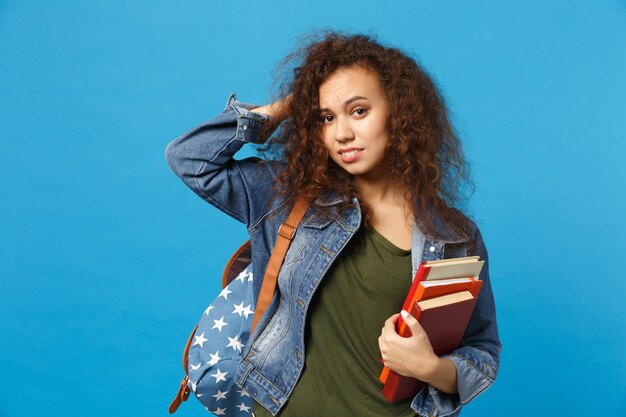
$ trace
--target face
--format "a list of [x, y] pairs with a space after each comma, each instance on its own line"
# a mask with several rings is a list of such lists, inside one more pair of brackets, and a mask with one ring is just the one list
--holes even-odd
[[387, 129], [387, 121], [389, 114], [388, 103], [377, 77], [369, 71], [357, 66], [337, 70], [320, 86], [319, 95], [323, 142], [332, 160], [345, 170], [360, 179], [375, 180], [383, 178], [385, 174], [385, 150], [389, 141]]

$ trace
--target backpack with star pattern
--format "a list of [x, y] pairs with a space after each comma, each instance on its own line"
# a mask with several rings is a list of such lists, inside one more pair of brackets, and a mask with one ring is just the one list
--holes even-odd
[[219, 416], [242, 416], [251, 414], [254, 401], [246, 391], [235, 384], [235, 375], [244, 348], [252, 331], [273, 299], [279, 270], [298, 226], [309, 206], [305, 201], [298, 199], [285, 223], [280, 226], [276, 243], [266, 269], [259, 297], [253, 311], [254, 301], [252, 263], [250, 240], [243, 244], [231, 257], [224, 270], [222, 277], [222, 290], [218, 297], [207, 308], [189, 337], [183, 353], [183, 368], [186, 374], [181, 383], [178, 393], [170, 405], [169, 412], [174, 414], [181, 402], [186, 401], [191, 391], [208, 411]]

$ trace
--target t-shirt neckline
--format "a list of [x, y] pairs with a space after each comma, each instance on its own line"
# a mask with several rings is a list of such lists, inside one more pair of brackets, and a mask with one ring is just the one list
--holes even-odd
[[405, 256], [411, 254], [411, 250], [403, 249], [397, 246], [390, 241], [381, 234], [374, 228], [370, 226], [372, 236], [376, 241], [384, 246], [397, 255]]

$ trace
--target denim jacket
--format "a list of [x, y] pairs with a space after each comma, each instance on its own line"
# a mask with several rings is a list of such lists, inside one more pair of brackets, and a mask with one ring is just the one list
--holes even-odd
[[[298, 228], [278, 277], [278, 291], [244, 348], [235, 381], [275, 416], [293, 391], [304, 366], [304, 341], [306, 314], [314, 293], [333, 262], [361, 225], [361, 212], [358, 200], [352, 197], [349, 209], [341, 211], [333, 208], [345, 200], [340, 196], [329, 192], [312, 203]], [[260, 143], [260, 126], [271, 116], [249, 111], [258, 106], [237, 101], [232, 92], [223, 112], [172, 141], [166, 148], [166, 158], [173, 171], [201, 198], [246, 225], [251, 241], [254, 277], [262, 277], [276, 240], [278, 227], [285, 221], [291, 209], [289, 196], [275, 199], [270, 205], [268, 197], [274, 180], [284, 165], [278, 161], [262, 161], [257, 158], [234, 160], [233, 155], [246, 143]], [[483, 285], [460, 348], [445, 356], [456, 365], [458, 394], [447, 394], [427, 384], [414, 398], [410, 407], [420, 416], [456, 416], [465, 405], [490, 386], [496, 378], [501, 348], [495, 314], [495, 307], [488, 271], [488, 256], [479, 228], [471, 221], [471, 241], [425, 234], [414, 225], [412, 238], [412, 279], [421, 261], [473, 255], [479, 255], [485, 262], [480, 276]], [[255, 300], [260, 292], [261, 280], [254, 279]], [[324, 206], [330, 208], [323, 216], [318, 209]]]

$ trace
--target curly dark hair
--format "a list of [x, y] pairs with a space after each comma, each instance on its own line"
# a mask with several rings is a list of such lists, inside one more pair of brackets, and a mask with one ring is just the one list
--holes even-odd
[[[259, 151], [263, 158], [281, 159], [285, 164], [274, 185], [277, 195], [297, 195], [313, 201], [329, 189], [345, 197], [359, 197], [359, 191], [352, 176], [336, 164], [331, 158], [321, 139], [322, 125], [319, 115], [319, 88], [330, 75], [342, 68], [360, 66], [376, 75], [386, 96], [389, 106], [388, 126], [390, 141], [385, 154], [390, 157], [389, 176], [400, 183], [407, 199], [412, 204], [415, 221], [425, 233], [435, 235], [438, 229], [435, 224], [437, 218], [446, 224], [451, 235], [468, 237], [468, 219], [461, 210], [474, 188], [459, 140], [452, 126], [444, 100], [432, 79], [417, 62], [399, 49], [381, 45], [372, 34], [347, 34], [330, 30], [321, 30], [304, 36], [301, 41], [304, 45], [288, 55], [279, 65], [273, 86], [279, 85], [275, 100], [291, 95], [287, 108], [289, 117]], [[363, 212], [363, 223], [367, 229], [372, 210], [359, 198]], [[351, 204], [348, 198], [344, 208]]]

